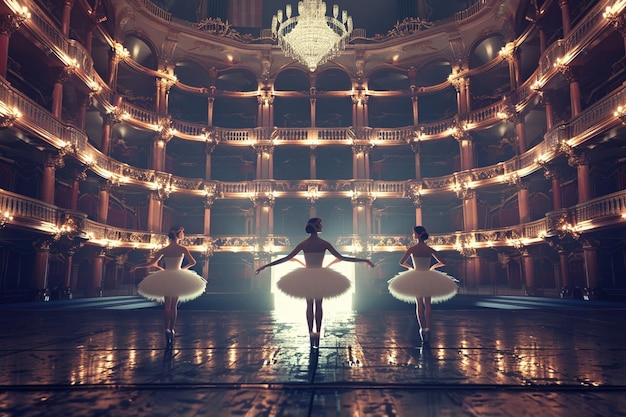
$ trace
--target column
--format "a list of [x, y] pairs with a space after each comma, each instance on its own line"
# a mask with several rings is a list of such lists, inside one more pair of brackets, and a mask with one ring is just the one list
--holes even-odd
[[209, 262], [214, 253], [214, 249], [212, 239], [210, 238], [211, 232], [211, 209], [217, 197], [216, 192], [218, 187], [214, 184], [211, 184], [214, 188], [207, 189], [207, 185], [205, 185], [205, 190], [206, 194], [204, 200], [204, 215], [203, 234], [209, 238], [205, 240], [205, 247], [201, 257], [202, 261], [202, 276], [208, 280], [209, 276]]
[[212, 154], [216, 147], [216, 143], [211, 139], [207, 139], [205, 150], [206, 159], [205, 160], [205, 180], [210, 182], [212, 175]]
[[520, 180], [517, 186], [518, 203], [519, 223], [526, 223], [530, 221], [529, 200], [528, 184]]
[[414, 153], [415, 175], [415, 179], [417, 180], [421, 180], [421, 171], [420, 142], [418, 141], [416, 142], [412, 142], [410, 145], [411, 149]]
[[546, 164], [543, 165], [544, 171], [544, 178], [551, 180], [552, 188], [552, 196], [553, 210], [558, 210], [562, 208], [562, 200], [560, 184], [560, 177], [558, 168], [555, 165], [549, 166]]
[[18, 30], [21, 24], [26, 20], [27, 16], [25, 15], [17, 15], [9, 13], [2, 13], [0, 16], [0, 77], [6, 78], [7, 73], [9, 44], [11, 35]]
[[162, 232], [162, 222], [163, 200], [169, 195], [157, 191], [153, 191], [149, 193], [148, 215], [147, 224], [147, 228], [149, 232]]
[[472, 231], [478, 229], [477, 200], [476, 192], [472, 190], [466, 190], [461, 194], [462, 201], [464, 221], [464, 231]]
[[561, 10], [561, 14], [563, 27], [563, 35], [564, 39], [567, 36], [571, 29], [571, 20], [569, 8], [568, 0], [559, 0], [559, 5]]
[[[310, 98], [310, 111], [311, 127], [314, 128], [316, 127], [315, 122], [316, 124], [316, 98]], [[315, 94], [314, 88], [312, 93]]]
[[80, 182], [87, 179], [86, 169], [81, 171], [76, 170], [70, 194], [70, 198], [69, 207], [72, 210], [78, 210], [78, 199], [80, 192]]
[[546, 129], [549, 130], [554, 127], [554, 114], [552, 100], [551, 95], [553, 94], [549, 91], [540, 92], [541, 96], [541, 101], [544, 105], [546, 116]]
[[112, 127], [120, 121], [118, 115], [115, 113], [107, 113], [103, 118], [103, 123], [102, 127], [101, 136], [100, 150], [105, 156], [110, 156], [111, 148], [111, 133]]
[[365, 92], [364, 86], [359, 82], [354, 88], [354, 93], [352, 96], [352, 116], [353, 126], [358, 129], [363, 127], [368, 126], [368, 97]]
[[533, 296], [538, 295], [536, 285], [534, 266], [534, 261], [532, 257], [529, 252], [528, 248], [522, 248], [521, 252], [522, 258], [523, 271], [526, 289], [526, 295]]
[[43, 170], [40, 194], [40, 199], [45, 202], [51, 204], [55, 204], [55, 197], [56, 169], [64, 167], [64, 162], [62, 157], [49, 154], [46, 158], [43, 165]]
[[570, 95], [571, 117], [572, 119], [580, 114], [582, 108], [581, 103], [581, 96], [580, 87], [577, 75], [577, 68], [571, 65], [561, 65], [557, 67], [559, 71], [569, 83]]
[[589, 239], [583, 239], [583, 250], [585, 267], [586, 287], [584, 298], [587, 300], [596, 300], [599, 298], [600, 286], [599, 271], [598, 267], [597, 250], [598, 243]]
[[568, 164], [573, 167], [576, 167], [577, 171], [578, 199], [578, 203], [586, 202], [591, 199], [591, 195], [590, 172], [589, 163], [585, 154], [581, 152], [577, 152], [571, 148], [566, 150], [568, 153]]
[[48, 289], [48, 277], [49, 263], [48, 263], [50, 248], [50, 241], [39, 241], [34, 244], [35, 248], [35, 254], [33, 276], [33, 287], [39, 291], [40, 296], [43, 296]]
[[117, 91], [117, 79], [119, 68], [119, 63], [125, 60], [129, 56], [129, 52], [124, 47], [121, 43], [115, 42], [110, 58], [109, 63], [109, 71], [107, 83], [109, 87], [112, 91]]
[[513, 42], [508, 42], [500, 51], [500, 56], [507, 60], [509, 71], [510, 91], [516, 90], [519, 85], [520, 76], [519, 69], [519, 54], [517, 48]]
[[61, 20], [61, 30], [63, 34], [67, 37], [69, 37], [71, 12], [73, 6], [74, 0], [63, 0], [63, 6]]
[[174, 82], [172, 79], [163, 77], [156, 79], [156, 87], [155, 108], [155, 112], [160, 116], [166, 116], [168, 113], [168, 99], [170, 88], [173, 86]]
[[256, 179], [273, 179], [273, 156], [274, 146], [270, 145], [266, 145], [258, 146], [252, 146], [256, 152], [257, 156], [256, 173]]
[[353, 179], [370, 179], [369, 160], [369, 155], [372, 150], [372, 145], [367, 144], [363, 145], [352, 145], [353, 157]]
[[410, 88], [412, 105], [413, 122], [413, 126], [417, 126], [419, 122], [419, 114], [417, 88], [417, 69], [412, 65], [407, 72], [407, 75], [409, 79]]
[[98, 223], [107, 224], [109, 207], [109, 202], [110, 192], [112, 187], [110, 183], [106, 182], [99, 185], [99, 202], [98, 206], [97, 219]]
[[257, 97], [258, 103], [257, 121], [257, 125], [266, 129], [271, 129], [273, 125], [273, 107], [274, 97], [271, 93], [271, 89], [269, 87], [265, 87], [261, 90], [261, 94]]
[[352, 198], [353, 214], [353, 234], [354, 234], [360, 237], [368, 237], [371, 233], [371, 227], [372, 221], [371, 219], [372, 205], [374, 198], [368, 195], [360, 195]]
[[473, 142], [472, 138], [470, 134], [464, 130], [463, 126], [459, 126], [460, 122], [457, 122], [457, 127], [453, 133], [453, 137], [457, 140], [459, 144], [460, 164], [460, 170], [464, 171], [472, 169], [474, 166], [474, 161]]
[[273, 213], [274, 199], [272, 194], [265, 196], [260, 196], [256, 197], [252, 200], [255, 208], [256, 221], [255, 234], [263, 240], [269, 235], [273, 234]]
[[563, 246], [559, 246], [558, 249], [559, 260], [561, 280], [561, 298], [571, 298], [573, 291], [571, 280], [569, 274], [569, 268], [568, 253]]
[[410, 197], [415, 208], [415, 225], [421, 225], [423, 224], [422, 215], [422, 200], [421, 196], [417, 190], [415, 193], [410, 196]]
[[316, 179], [317, 166], [316, 161], [317, 163], [316, 152], [315, 154], [316, 146], [311, 144], [310, 149], [310, 179]]
[[90, 287], [88, 290], [88, 297], [102, 297], [102, 283], [104, 267], [105, 252], [104, 249], [98, 249], [98, 253], [92, 257], [92, 266]]
[[204, 210], [203, 234], [210, 237], [211, 231], [211, 209], [218, 196], [217, 195], [217, 184], [205, 184]]
[[166, 148], [167, 144], [173, 137], [173, 129], [171, 125], [171, 119], [169, 116], [160, 119], [159, 121], [160, 131], [153, 136], [153, 140], [151, 152], [151, 168], [157, 171], [165, 171]]
[[56, 78], [53, 86], [52, 95], [52, 103], [51, 112], [55, 117], [60, 119], [62, 118], [63, 96], [63, 84], [75, 71], [75, 67], [65, 67], [57, 70], [55, 76]]
[[85, 129], [85, 121], [87, 108], [90, 102], [91, 102], [91, 98], [89, 94], [81, 93], [77, 93], [78, 99], [80, 103], [76, 121], [79, 128], [84, 131]]
[[72, 263], [74, 254], [75, 254], [78, 247], [74, 246], [70, 246], [67, 250], [65, 254], [65, 269], [64, 284], [63, 293], [67, 299], [72, 299], [72, 277], [73, 267]]

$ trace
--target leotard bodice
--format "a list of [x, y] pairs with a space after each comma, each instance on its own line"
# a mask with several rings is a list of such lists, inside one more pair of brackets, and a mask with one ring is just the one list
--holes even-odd
[[304, 254], [304, 255], [306, 263], [306, 267], [309, 268], [322, 267], [322, 263], [325, 255], [325, 252], [308, 252]]
[[180, 269], [184, 256], [182, 253], [180, 256], [170, 257], [164, 257], [165, 267], [166, 270], [175, 270]]
[[419, 271], [429, 270], [431, 266], [431, 258], [430, 256], [428, 257], [413, 257], [413, 262], [415, 271], [416, 270], [421, 270]]

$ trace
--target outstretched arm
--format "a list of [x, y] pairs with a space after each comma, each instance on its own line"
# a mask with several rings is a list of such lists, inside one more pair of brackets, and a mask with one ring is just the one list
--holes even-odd
[[257, 275], [263, 270], [266, 268], [274, 266], [280, 264], [289, 260], [295, 257], [301, 250], [301, 245], [303, 244], [299, 244], [289, 254], [282, 258], [280, 258], [274, 261], [262, 266], [258, 268], [255, 272]]
[[[366, 263], [371, 267], [375, 267], [375, 266], [370, 260], [366, 259], [359, 258], [353, 257], [349, 257], [341, 255], [329, 242], [326, 247], [327, 250], [340, 261], [355, 262], [361, 262]], [[327, 266], [329, 266], [336, 262], [334, 262], [329, 265]]]

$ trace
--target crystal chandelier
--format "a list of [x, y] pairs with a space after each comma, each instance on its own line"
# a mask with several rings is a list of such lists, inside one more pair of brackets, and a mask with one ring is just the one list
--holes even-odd
[[285, 12], [286, 20], [283, 21], [283, 11], [278, 9], [277, 14], [273, 16], [271, 28], [273, 35], [278, 38], [278, 44], [287, 56], [297, 60], [304, 65], [312, 72], [320, 65], [340, 54], [345, 48], [348, 39], [353, 29], [352, 19], [344, 9], [339, 21], [339, 9], [338, 5], [333, 5], [333, 16], [326, 16], [326, 3], [320, 0], [304, 0], [298, 2], [298, 8], [299, 16], [292, 16], [291, 5], [286, 5]]

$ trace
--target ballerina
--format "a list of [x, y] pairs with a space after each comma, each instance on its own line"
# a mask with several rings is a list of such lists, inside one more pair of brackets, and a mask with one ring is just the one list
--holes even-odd
[[351, 286], [350, 280], [342, 274], [327, 267], [323, 267], [323, 261], [326, 250], [336, 258], [331, 264], [338, 261], [359, 262], [367, 263], [371, 267], [375, 266], [370, 260], [343, 256], [328, 242], [318, 237], [322, 230], [322, 218], [312, 218], [307, 221], [305, 231], [311, 235], [299, 244], [286, 256], [258, 268], [255, 273], [258, 274], [266, 268], [274, 266], [293, 259], [301, 250], [304, 254], [304, 267], [293, 270], [281, 278], [277, 283], [279, 289], [292, 297], [305, 298], [307, 303], [306, 316], [312, 347], [317, 347], [319, 343], [319, 336], [321, 329], [323, 313], [322, 302], [323, 298], [336, 297], [348, 291]]
[[[130, 269], [131, 273], [138, 269], [153, 267], [160, 269], [151, 273], [139, 283], [138, 293], [148, 299], [164, 303], [164, 317], [166, 348], [172, 348], [175, 332], [174, 328], [177, 317], [178, 303], [194, 299], [204, 293], [207, 281], [189, 268], [193, 267], [197, 263], [188, 248], [178, 243], [179, 240], [184, 238], [184, 228], [180, 227], [171, 230], [168, 235], [169, 241], [168, 245], [158, 250], [150, 260], [142, 264], [135, 265]], [[165, 262], [165, 269], [158, 265], [162, 257]], [[182, 262], [186, 258], [188, 263], [181, 268]]]
[[[434, 269], [445, 265], [445, 262], [439, 253], [424, 242], [430, 237], [425, 228], [417, 225], [413, 230], [414, 238], [419, 242], [408, 248], [400, 260], [400, 264], [408, 269], [401, 272], [388, 281], [388, 288], [391, 295], [400, 300], [409, 303], [416, 303], [416, 313], [420, 336], [424, 343], [428, 343], [430, 338], [431, 318], [432, 318], [431, 303], [439, 303], [447, 300], [455, 296], [458, 290], [457, 279]], [[430, 266], [432, 257], [437, 261], [434, 265]], [[407, 261], [411, 257], [412, 267]]]

